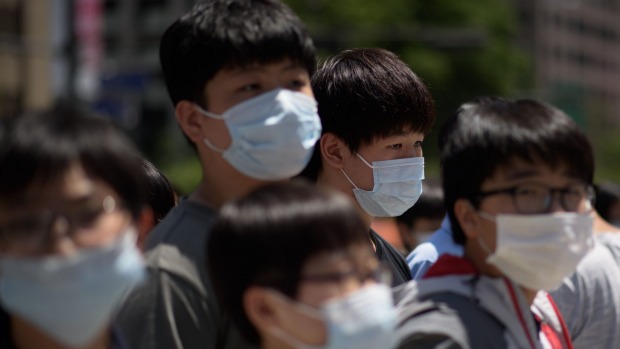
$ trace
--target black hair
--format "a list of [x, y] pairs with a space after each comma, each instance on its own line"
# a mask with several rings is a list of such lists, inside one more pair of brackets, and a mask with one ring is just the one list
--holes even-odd
[[611, 208], [616, 204], [620, 203], [620, 186], [616, 183], [607, 181], [609, 182], [602, 182], [595, 186], [596, 193], [595, 198], [594, 205], [596, 210], [602, 218], [611, 223], [612, 218], [610, 214]]
[[344, 250], [354, 245], [370, 244], [367, 229], [349, 199], [342, 194], [298, 181], [266, 185], [253, 192], [246, 197], [225, 205], [221, 210], [219, 218], [213, 228], [207, 246], [208, 267], [218, 299], [223, 305], [244, 337], [253, 343], [259, 344], [258, 333], [245, 314], [242, 302], [243, 295], [248, 287], [255, 285], [273, 288], [292, 298], [296, 298], [302, 269], [307, 261], [321, 253]]
[[148, 203], [154, 214], [154, 225], [158, 224], [177, 203], [177, 196], [173, 187], [167, 178], [156, 166], [146, 159], [143, 159], [142, 166], [144, 172], [146, 185], [148, 191], [147, 195]]
[[594, 171], [594, 160], [592, 148], [587, 138], [575, 122], [562, 111], [548, 104], [530, 99], [511, 100], [498, 97], [484, 97], [462, 105], [451, 118], [447, 120], [440, 130], [439, 139], [442, 178], [446, 207], [452, 226], [454, 241], [461, 244], [465, 244], [465, 236], [454, 214], [454, 203], [461, 198], [469, 199], [477, 209], [479, 203], [475, 199], [483, 182], [492, 176], [499, 169], [517, 158], [533, 164], [538, 163], [555, 168], [566, 165], [569, 175], [588, 184], [592, 183]]
[[160, 45], [160, 61], [169, 95], [174, 105], [183, 100], [195, 102], [207, 107], [203, 95], [206, 83], [222, 68], [241, 67], [256, 63], [263, 64], [277, 62], [287, 58], [305, 67], [311, 75], [315, 68], [316, 62], [315, 49], [311, 39], [304, 25], [288, 6], [277, 0], [211, 0], [198, 3], [186, 14], [172, 24], [163, 34]]
[[73, 106], [63, 103], [45, 111], [33, 112], [14, 118], [8, 124], [0, 145], [0, 199], [10, 202], [18, 199], [31, 185], [52, 183], [64, 176], [73, 163], [77, 161], [91, 178], [101, 180], [112, 187], [135, 218], [139, 216], [145, 202], [145, 192], [142, 172], [140, 166], [141, 156], [129, 141], [109, 120], [94, 116]]
[[[370, 144], [378, 138], [391, 136], [407, 128], [414, 132], [428, 133], [435, 119], [435, 106], [431, 95], [423, 81], [394, 53], [381, 48], [359, 48], [344, 51], [327, 60], [312, 77], [312, 88], [318, 104], [318, 110], [322, 123], [323, 133], [333, 133], [345, 142], [352, 152], [356, 152], [361, 146]], [[322, 167], [320, 149], [317, 145], [310, 163], [302, 174], [306, 178], [316, 180]]]
[[418, 218], [441, 219], [445, 216], [445, 211], [443, 190], [439, 181], [435, 179], [425, 179], [422, 184], [423, 188], [421, 196], [415, 204], [401, 215], [396, 217], [396, 221], [403, 224], [409, 228], [413, 227], [414, 223]]

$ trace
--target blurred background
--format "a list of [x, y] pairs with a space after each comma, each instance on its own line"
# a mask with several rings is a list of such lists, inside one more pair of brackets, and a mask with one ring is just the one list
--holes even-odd
[[[383, 47], [398, 53], [429, 86], [437, 102], [438, 118], [433, 130], [424, 143], [427, 177], [436, 177], [438, 173], [436, 134], [443, 121], [461, 103], [481, 95], [496, 95], [539, 98], [557, 105], [577, 121], [589, 135], [594, 145], [597, 159], [597, 181], [620, 181], [620, 0], [285, 0], [307, 24], [322, 59], [343, 49], [355, 47]], [[173, 109], [161, 77], [158, 58], [159, 38], [168, 25], [191, 7], [195, 1], [185, 0], [0, 0], [0, 118], [11, 117], [29, 109], [45, 107], [62, 98], [82, 103], [112, 119], [130, 135], [146, 156], [167, 174], [182, 195], [191, 191], [199, 180], [199, 166], [192, 150], [186, 143], [174, 120]]]

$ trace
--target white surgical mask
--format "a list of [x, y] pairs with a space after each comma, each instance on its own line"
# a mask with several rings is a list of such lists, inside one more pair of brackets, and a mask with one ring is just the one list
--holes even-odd
[[215, 119], [224, 120], [230, 134], [232, 143], [228, 149], [220, 149], [205, 138], [204, 143], [211, 149], [220, 153], [236, 170], [249, 177], [262, 180], [277, 180], [289, 178], [298, 174], [304, 169], [311, 157], [316, 142], [321, 136], [321, 125], [317, 110], [317, 105], [314, 99], [301, 93], [285, 89], [275, 89], [240, 103], [229, 109], [220, 115], [206, 111], [197, 106], [198, 110], [204, 115]]
[[491, 253], [489, 249], [482, 240], [478, 240], [480, 244], [489, 254], [486, 261], [497, 268], [507, 277], [517, 283], [531, 290], [553, 290], [560, 286], [564, 278], [572, 274], [580, 261], [589, 251], [593, 245], [592, 233], [593, 219], [590, 214], [565, 212], [558, 213], [529, 215], [507, 214], [499, 214], [495, 217], [484, 212], [479, 212], [482, 217], [496, 222], [497, 227], [496, 244], [495, 252]]
[[371, 166], [361, 155], [356, 154], [368, 167], [372, 168], [373, 172], [374, 186], [372, 191], [368, 191], [358, 188], [348, 176], [342, 168], [341, 170], [345, 177], [354, 187], [353, 191], [357, 201], [365, 212], [371, 216], [376, 217], [394, 217], [400, 215], [413, 206], [420, 196], [422, 192], [422, 181], [424, 178], [424, 157], [417, 157], [380, 161], [373, 161]]
[[110, 322], [116, 308], [129, 290], [144, 278], [145, 272], [141, 255], [135, 246], [136, 236], [135, 232], [127, 232], [111, 245], [83, 251], [76, 255], [65, 257], [56, 256], [33, 258], [0, 257], [0, 302], [7, 311], [24, 319], [64, 345], [71, 347], [82, 347], [90, 343]]
[[385, 284], [374, 284], [362, 288], [344, 297], [329, 301], [318, 309], [309, 306], [286, 298], [290, 302], [294, 305], [297, 310], [311, 317], [321, 320], [325, 325], [328, 331], [326, 344], [317, 346], [306, 344], [297, 339], [283, 330], [275, 327], [271, 327], [271, 333], [296, 348], [301, 349], [390, 349], [396, 345], [394, 332], [397, 318], [393, 303], [391, 289]]

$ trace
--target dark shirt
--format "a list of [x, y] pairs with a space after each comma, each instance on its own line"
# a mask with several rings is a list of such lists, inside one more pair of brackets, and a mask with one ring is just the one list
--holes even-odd
[[[11, 318], [9, 314], [5, 312], [1, 306], [0, 309], [0, 349], [17, 349], [12, 335]], [[117, 330], [113, 328], [111, 332], [111, 342], [110, 349], [128, 349], [127, 345], [120, 334]]]
[[372, 240], [375, 245], [375, 254], [378, 259], [389, 267], [392, 273], [392, 287], [402, 284], [412, 279], [411, 274], [405, 259], [403, 257], [394, 247], [381, 237], [378, 233], [371, 229], [370, 234]]

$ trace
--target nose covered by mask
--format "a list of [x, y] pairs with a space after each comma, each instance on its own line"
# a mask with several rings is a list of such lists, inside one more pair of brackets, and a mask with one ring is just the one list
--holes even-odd
[[71, 347], [81, 347], [90, 343], [108, 325], [116, 308], [130, 289], [144, 279], [145, 273], [142, 257], [135, 244], [137, 235], [132, 230], [123, 234], [118, 240], [108, 246], [81, 251], [76, 255], [65, 257], [57, 256], [30, 258], [0, 257], [0, 303], [8, 312], [24, 319], [64, 345]]
[[342, 168], [341, 170], [345, 177], [354, 187], [353, 191], [357, 201], [365, 212], [374, 217], [394, 217], [402, 214], [416, 203], [422, 192], [422, 181], [424, 178], [424, 157], [417, 157], [380, 161], [373, 161], [371, 166], [361, 155], [357, 154], [364, 164], [372, 169], [373, 173], [374, 185], [373, 190], [369, 191], [358, 188]]
[[214, 151], [219, 152], [228, 163], [241, 173], [249, 177], [262, 180], [277, 180], [289, 178], [298, 174], [304, 169], [311, 157], [316, 142], [321, 136], [321, 123], [318, 114], [316, 101], [312, 98], [301, 93], [283, 89], [275, 89], [238, 104], [219, 115], [197, 108], [205, 116], [224, 121], [228, 129], [232, 143], [227, 149], [220, 149], [205, 137], [204, 143]]
[[589, 252], [593, 245], [592, 231], [593, 225], [593, 219], [590, 214], [564, 212], [560, 213], [529, 215], [505, 214], [499, 214], [495, 217], [480, 211], [482, 217], [496, 222], [497, 227], [495, 252], [491, 253], [488, 247], [479, 239], [479, 243], [489, 254], [486, 261], [500, 270], [504, 275], [520, 285], [532, 290], [553, 290], [560, 286], [564, 278], [572, 274], [583, 257]]
[[299, 312], [322, 321], [325, 325], [327, 330], [327, 342], [322, 345], [308, 345], [279, 328], [271, 327], [271, 333], [298, 349], [378, 349], [390, 349], [395, 346], [394, 331], [396, 324], [397, 316], [393, 304], [391, 289], [387, 285], [379, 284], [373, 284], [362, 288], [344, 297], [329, 301], [318, 309], [309, 306], [289, 299], [278, 293], [279, 296], [284, 298], [296, 308]]

